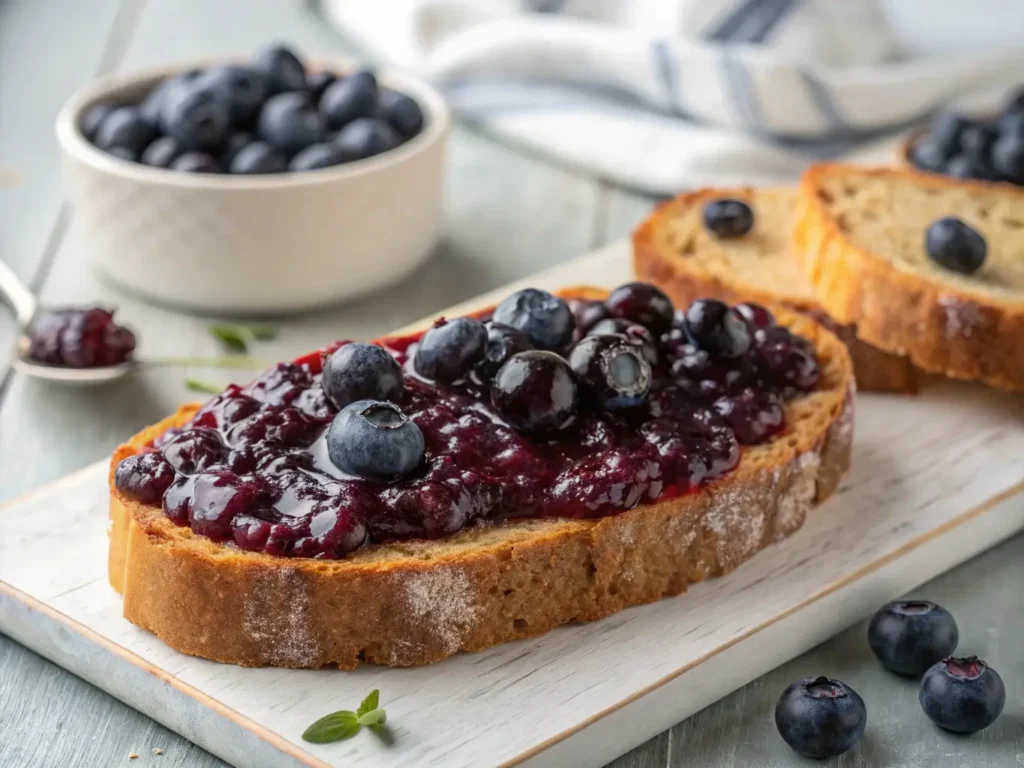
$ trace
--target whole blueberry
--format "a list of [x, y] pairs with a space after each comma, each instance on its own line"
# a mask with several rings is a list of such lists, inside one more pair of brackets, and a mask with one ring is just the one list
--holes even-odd
[[210, 89], [227, 105], [231, 121], [236, 126], [246, 125], [256, 117], [268, 94], [266, 80], [262, 74], [253, 68], [233, 65], [212, 68], [195, 80], [197, 87]]
[[231, 122], [228, 104], [218, 97], [216, 93], [197, 79], [168, 89], [161, 108], [160, 127], [165, 134], [176, 139], [185, 150], [209, 152], [218, 149], [228, 138]]
[[954, 619], [945, 609], [929, 601], [895, 601], [884, 606], [875, 613], [868, 627], [868, 642], [874, 654], [888, 670], [902, 675], [920, 676], [939, 660], [952, 654], [958, 643], [958, 628]]
[[321, 379], [321, 386], [330, 401], [339, 409], [359, 400], [398, 400], [403, 386], [403, 373], [400, 365], [388, 351], [375, 344], [353, 342], [336, 349], [325, 362]]
[[788, 686], [778, 700], [775, 710], [775, 720], [777, 728], [784, 741], [797, 752], [807, 757], [820, 758], [834, 757], [844, 753], [857, 744], [863, 736], [867, 721], [866, 707], [861, 697], [851, 688], [842, 682], [821, 676], [816, 678], [804, 678]]
[[312, 144], [322, 142], [325, 135], [325, 127], [322, 119], [311, 103], [307, 94], [298, 92], [288, 92], [273, 96], [264, 105], [258, 119], [258, 132], [261, 138], [274, 147], [290, 156]]
[[1024, 134], [1002, 134], [993, 145], [991, 156], [991, 164], [994, 171], [1000, 178], [1019, 184], [1024, 183]]
[[424, 122], [423, 112], [418, 102], [410, 96], [387, 89], [380, 89], [378, 103], [378, 116], [385, 120], [402, 138], [407, 140], [418, 134], [422, 129]]
[[439, 320], [419, 339], [413, 361], [414, 369], [423, 377], [443, 383], [453, 383], [466, 377], [470, 371], [484, 356], [487, 339], [487, 331], [482, 323], [474, 319], [465, 317], [451, 320]]
[[112, 148], [107, 151], [109, 155], [131, 162], [137, 162], [139, 158], [136, 152], [130, 148], [118, 146]]
[[515, 429], [530, 433], [543, 434], [556, 432], [571, 424], [578, 409], [578, 386], [572, 370], [564, 359], [555, 353], [546, 351], [528, 351], [513, 355], [499, 370], [492, 381], [491, 402], [499, 416]]
[[164, 102], [171, 91], [194, 80], [202, 74], [202, 70], [192, 70], [175, 76], [166, 78], [157, 83], [149, 92], [139, 106], [140, 112], [147, 121], [156, 126], [160, 125]]
[[953, 217], [944, 217], [932, 223], [926, 231], [925, 244], [926, 252], [933, 262], [947, 269], [962, 274], [971, 274], [977, 271], [985, 261], [987, 253], [987, 244], [982, 236], [960, 219]]
[[159, 451], [129, 456], [120, 462], [115, 471], [115, 485], [122, 492], [143, 503], [149, 504], [158, 503], [175, 478], [175, 471]]
[[561, 349], [571, 343], [575, 324], [575, 319], [567, 303], [562, 299], [540, 289], [528, 288], [519, 291], [505, 298], [495, 309], [492, 318], [495, 322], [510, 326], [526, 333], [534, 347], [544, 350]]
[[141, 156], [140, 160], [143, 164], [159, 168], [167, 168], [184, 152], [176, 140], [168, 136], [161, 136], [150, 143]]
[[987, 122], [977, 122], [967, 126], [961, 131], [959, 143], [960, 152], [973, 161], [983, 166], [988, 162], [992, 146], [998, 135], [997, 125]]
[[358, 160], [377, 155], [395, 148], [401, 143], [401, 139], [398, 135], [387, 123], [375, 118], [358, 118], [345, 126], [338, 134], [334, 144], [341, 152], [346, 161]]
[[243, 131], [230, 134], [225, 144], [222, 152], [220, 156], [220, 163], [225, 168], [230, 168], [232, 162], [239, 151], [246, 146], [256, 140], [252, 134]]
[[214, 157], [204, 152], [186, 152], [171, 162], [170, 169], [185, 172], [214, 174], [223, 172], [221, 168]]
[[748, 204], [742, 201], [733, 199], [717, 199], [707, 203], [704, 209], [703, 215], [705, 227], [718, 238], [730, 238], [744, 236], [753, 228], [754, 220], [754, 213]]
[[622, 285], [612, 291], [605, 302], [607, 310], [611, 316], [621, 318], [646, 327], [655, 337], [659, 336], [670, 328], [674, 314], [673, 304], [666, 294], [658, 288], [648, 283], [635, 282]]
[[751, 302], [746, 302], [735, 305], [735, 310], [746, 320], [752, 331], [758, 330], [770, 327], [775, 325], [775, 319], [772, 313], [764, 307], [758, 304]]
[[503, 364], [514, 354], [534, 349], [533, 344], [525, 333], [513, 327], [492, 321], [484, 323], [487, 333], [487, 339], [483, 358], [478, 364], [478, 370], [487, 378], [493, 377]]
[[998, 673], [977, 657], [949, 657], [935, 663], [923, 676], [919, 691], [919, 702], [925, 714], [944, 730], [970, 735], [991, 725], [1002, 712], [1005, 702], [1005, 687]]
[[262, 141], [254, 141], [239, 149], [235, 154], [228, 169], [231, 174], [262, 174], [279, 173], [287, 170], [288, 164], [284, 154]]
[[266, 47], [253, 58], [252, 67], [263, 76], [268, 93], [271, 95], [288, 91], [298, 91], [304, 88], [306, 75], [304, 65], [296, 54], [288, 47], [281, 43]]
[[80, 123], [80, 129], [85, 138], [91, 142], [95, 142], [99, 127], [106, 118], [118, 105], [111, 103], [99, 103], [88, 109], [83, 116]]
[[96, 145], [100, 148], [108, 151], [116, 147], [121, 147], [130, 150], [138, 156], [153, 139], [157, 133], [154, 126], [144, 119], [136, 107], [122, 106], [112, 110], [101, 123], [96, 134]]
[[683, 319], [683, 326], [687, 335], [696, 346], [714, 355], [725, 357], [737, 357], [746, 353], [750, 348], [752, 341], [752, 332], [741, 314], [714, 298], [694, 301], [685, 311]]
[[574, 316], [576, 332], [586, 334], [593, 325], [610, 316], [604, 301], [598, 300], [569, 299], [568, 303]]
[[584, 396], [598, 409], [615, 410], [634, 407], [645, 402], [652, 383], [652, 370], [638, 345], [621, 335], [587, 335], [574, 345], [568, 355], [568, 362], [576, 376]]
[[329, 128], [333, 130], [341, 129], [357, 118], [373, 117], [377, 109], [378, 89], [374, 78], [361, 76], [357, 73], [334, 82], [326, 88], [319, 103], [319, 110]]
[[910, 150], [910, 161], [919, 169], [931, 172], [940, 172], [947, 159], [947, 154], [941, 146], [925, 137], [915, 142]]
[[1017, 107], [1006, 112], [997, 121], [999, 137], [1012, 136], [1020, 137], [1024, 136], [1024, 109]]
[[319, 104], [324, 92], [330, 85], [336, 81], [337, 77], [334, 73], [324, 70], [320, 70], [315, 72], [311, 72], [306, 75], [305, 82], [305, 86], [310, 95], [313, 102]]
[[288, 170], [295, 172], [312, 170], [334, 166], [343, 162], [342, 153], [332, 144], [324, 142], [309, 145], [294, 156], [288, 164]]
[[961, 134], [972, 122], [966, 118], [953, 112], [944, 112], [937, 115], [930, 124], [928, 130], [929, 141], [935, 143], [947, 157], [959, 150]]
[[617, 334], [622, 335], [634, 342], [640, 348], [645, 359], [653, 366], [658, 362], [659, 356], [654, 337], [646, 327], [622, 318], [606, 318], [597, 322], [589, 328], [586, 335], [596, 335]]
[[423, 435], [418, 426], [404, 415], [398, 406], [389, 402], [362, 400], [346, 406], [334, 419], [327, 433], [328, 452], [332, 462], [344, 472], [361, 477], [395, 477], [405, 475], [414, 470], [423, 460], [425, 448]]

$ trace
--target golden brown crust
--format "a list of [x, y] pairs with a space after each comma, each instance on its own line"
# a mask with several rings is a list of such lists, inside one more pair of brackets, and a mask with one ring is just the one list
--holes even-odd
[[112, 483], [115, 465], [167, 429], [188, 422], [196, 408], [191, 405], [134, 437], [116, 451], [111, 462], [110, 583], [124, 595], [124, 616], [181, 652], [245, 666], [317, 667], [332, 664], [348, 670], [362, 662], [405, 667], [438, 661], [460, 650], [475, 651], [509, 640], [530, 637], [567, 622], [593, 620], [632, 606], [683, 592], [688, 584], [732, 570], [764, 547], [797, 531], [811, 505], [831, 494], [849, 465], [854, 395], [849, 355], [837, 338], [806, 318], [788, 315], [782, 319], [815, 343], [823, 366], [823, 388], [787, 407], [791, 430], [768, 445], [746, 449], [738, 469], [698, 493], [645, 506], [614, 516], [589, 520], [523, 520], [464, 530], [443, 541], [413, 541], [369, 546], [340, 561], [285, 559], [220, 545], [171, 523], [160, 510], [122, 497]]
[[[845, 173], [853, 169], [835, 163], [810, 166], [801, 181], [794, 238], [795, 250], [825, 310], [839, 322], [856, 325], [858, 337], [883, 350], [908, 356], [921, 369], [952, 378], [977, 380], [1006, 391], [1024, 391], [1024, 303], [995, 297], [985, 301], [937, 278], [897, 269], [885, 257], [856, 246], [846, 235], [821, 194], [821, 179], [828, 174]], [[948, 187], [973, 188], [990, 195], [995, 187], [985, 183], [949, 179], [939, 175], [908, 170], [856, 168], [855, 173], [884, 181], [888, 177], [904, 178], [940, 192]], [[1024, 205], [1024, 192], [1002, 184], [999, 194], [1018, 195]]]
[[771, 307], [782, 307], [809, 314], [823, 322], [847, 344], [853, 361], [858, 389], [862, 391], [917, 393], [927, 377], [904, 356], [887, 353], [859, 339], [851, 326], [832, 323], [817, 301], [793, 296], [783, 297], [742, 280], [742, 274], [728, 280], [706, 269], [697, 260], [680, 258], [659, 245], [656, 233], [668, 216], [683, 208], [702, 206], [709, 200], [724, 197], [750, 200], [758, 193], [752, 188], [720, 189], [706, 188], [682, 194], [669, 203], [661, 206], [636, 228], [632, 236], [632, 257], [633, 271], [637, 278], [657, 285], [680, 307], [702, 298], [715, 298], [731, 303], [751, 301]]

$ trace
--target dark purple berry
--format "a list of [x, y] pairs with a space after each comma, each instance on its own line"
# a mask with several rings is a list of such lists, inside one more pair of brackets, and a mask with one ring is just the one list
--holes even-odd
[[711, 354], [726, 357], [738, 357], [745, 354], [750, 348], [752, 340], [752, 333], [742, 315], [722, 302], [714, 299], [705, 299], [693, 302], [685, 311], [683, 323], [684, 330], [695, 345]]
[[770, 327], [775, 325], [775, 318], [769, 310], [758, 304], [748, 302], [735, 305], [735, 310], [740, 314], [747, 323], [751, 330], [754, 331]]
[[927, 230], [925, 240], [925, 249], [931, 260], [945, 268], [961, 274], [972, 274], [982, 267], [987, 255], [987, 244], [980, 234], [960, 219], [953, 217], [944, 217], [931, 224]]
[[228, 450], [219, 432], [213, 429], [201, 428], [184, 430], [162, 446], [162, 451], [165, 458], [178, 473], [188, 475], [201, 473], [225, 460]]
[[542, 350], [557, 350], [566, 347], [572, 340], [575, 320], [568, 304], [562, 299], [540, 289], [527, 288], [510, 295], [497, 306], [491, 318], [496, 322], [510, 326], [526, 333], [535, 347]]
[[933, 665], [954, 652], [959, 640], [958, 627], [951, 614], [943, 608], [929, 601], [913, 600], [892, 602], [878, 610], [872, 618], [868, 628], [868, 640], [873, 653], [887, 669], [901, 675], [920, 676]]
[[609, 410], [631, 408], [641, 404], [646, 400], [652, 381], [652, 370], [639, 347], [624, 336], [614, 335], [594, 335], [585, 337], [574, 345], [568, 356], [568, 362], [576, 376], [585, 397], [599, 408]]
[[670, 299], [658, 288], [650, 284], [637, 282], [620, 286], [612, 291], [605, 303], [610, 315], [636, 323], [645, 327], [657, 338], [671, 327], [674, 313], [674, 308]]
[[420, 339], [415, 352], [413, 363], [416, 372], [425, 378], [443, 383], [452, 383], [465, 378], [473, 367], [484, 357], [487, 341], [487, 331], [482, 323], [471, 318], [464, 317], [451, 320], [440, 319]]
[[534, 433], [552, 433], [567, 427], [572, 421], [578, 408], [578, 387], [572, 370], [564, 359], [552, 352], [529, 351], [513, 355], [495, 375], [491, 392], [491, 402], [500, 417], [517, 430]]
[[169, 168], [173, 162], [184, 152], [176, 140], [168, 136], [162, 136], [152, 141], [142, 154], [140, 160], [142, 164], [158, 168]]
[[226, 104], [232, 124], [239, 126], [246, 125], [255, 119], [268, 95], [268, 89], [266, 80], [262, 73], [253, 68], [234, 65], [216, 67], [206, 71], [194, 81], [197, 87], [208, 88], [222, 101]]
[[122, 106], [112, 110], [100, 124], [95, 136], [95, 143], [101, 149], [110, 151], [116, 148], [128, 149], [136, 156], [140, 155], [157, 134], [153, 125], [144, 119], [136, 107]]
[[592, 325], [586, 335], [590, 336], [605, 335], [622, 335], [635, 343], [640, 347], [647, 362], [653, 366], [657, 363], [659, 358], [653, 335], [648, 329], [641, 325], [621, 318], [606, 318]]
[[715, 411], [726, 419], [741, 444], [752, 445], [765, 442], [783, 430], [785, 423], [785, 412], [782, 398], [775, 395], [750, 388], [746, 388], [734, 396], [721, 398], [714, 403]]
[[256, 491], [252, 484], [244, 481], [232, 472], [225, 471], [214, 474], [201, 474], [195, 477], [189, 519], [193, 532], [217, 541], [221, 541], [232, 538], [232, 522], [236, 516], [246, 511], [251, 505], [256, 495]]
[[1003, 681], [997, 672], [975, 656], [963, 657], [948, 657], [934, 664], [923, 676], [919, 692], [919, 702], [925, 714], [942, 729], [963, 734], [972, 734], [989, 726], [998, 718], [1004, 708], [1006, 695]]
[[153, 452], [130, 456], [121, 461], [115, 471], [115, 485], [123, 493], [145, 504], [158, 503], [175, 478], [174, 470], [161, 454]]
[[849, 750], [861, 740], [867, 723], [866, 707], [861, 697], [851, 688], [842, 682], [824, 677], [808, 677], [789, 685], [780, 696], [775, 709], [775, 720], [779, 733], [789, 746], [802, 755], [819, 759], [837, 756]]
[[253, 141], [236, 151], [227, 170], [233, 174], [264, 174], [281, 173], [288, 169], [288, 162], [284, 154], [262, 141]]
[[487, 332], [487, 338], [483, 358], [478, 364], [478, 369], [487, 378], [493, 377], [503, 364], [514, 354], [534, 349], [533, 344], [525, 333], [510, 326], [488, 320], [484, 325]]
[[354, 75], [337, 80], [327, 87], [319, 102], [319, 111], [329, 129], [340, 130], [356, 119], [374, 117], [377, 109], [378, 88], [374, 78]]
[[731, 238], [745, 236], [754, 226], [754, 215], [750, 206], [743, 201], [731, 199], [719, 199], [707, 202], [703, 213], [705, 227], [718, 238]]
[[161, 110], [160, 125], [163, 133], [174, 138], [184, 150], [209, 153], [217, 151], [228, 140], [231, 124], [229, 108], [213, 91], [196, 80], [170, 89], [164, 99]]
[[337, 409], [341, 409], [359, 400], [397, 400], [401, 394], [403, 383], [403, 375], [401, 367], [391, 354], [378, 345], [352, 342], [334, 351], [324, 364], [321, 383], [324, 392]]
[[276, 149], [290, 156], [313, 144], [324, 141], [326, 130], [323, 121], [305, 92], [287, 92], [272, 96], [264, 105], [258, 118], [258, 132], [261, 138]]
[[360, 160], [386, 152], [398, 146], [401, 142], [401, 138], [388, 124], [378, 119], [369, 117], [362, 117], [354, 120], [341, 129], [333, 143], [345, 162]]
[[387, 89], [380, 89], [377, 106], [378, 116], [385, 120], [403, 139], [407, 140], [418, 134], [422, 129], [424, 122], [423, 112], [416, 100], [409, 96]]
[[344, 160], [341, 152], [332, 143], [316, 143], [308, 146], [296, 154], [288, 164], [288, 170], [294, 172], [306, 171], [330, 167], [341, 164]]
[[276, 94], [287, 91], [298, 91], [304, 88], [306, 75], [304, 65], [296, 54], [287, 46], [279, 44], [266, 47], [254, 57], [252, 65], [254, 69], [262, 75], [269, 94]]

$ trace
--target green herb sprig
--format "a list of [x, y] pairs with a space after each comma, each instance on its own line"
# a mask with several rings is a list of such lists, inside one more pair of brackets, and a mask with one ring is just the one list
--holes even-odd
[[385, 724], [387, 720], [385, 710], [379, 707], [379, 691], [375, 689], [368, 694], [355, 711], [343, 710], [326, 715], [309, 726], [301, 735], [304, 740], [317, 744], [330, 743], [350, 738], [358, 733], [364, 725], [382, 736], [386, 734]]
[[209, 329], [212, 335], [216, 338], [230, 351], [243, 354], [248, 352], [250, 344], [255, 341], [266, 341], [275, 339], [277, 335], [277, 329], [266, 326], [252, 326], [222, 323], [211, 325]]

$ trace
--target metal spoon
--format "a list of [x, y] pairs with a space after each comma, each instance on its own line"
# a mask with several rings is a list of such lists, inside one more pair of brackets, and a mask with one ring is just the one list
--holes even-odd
[[114, 381], [136, 371], [141, 367], [166, 366], [253, 369], [265, 368], [265, 364], [246, 357], [228, 357], [211, 359], [193, 358], [180, 358], [154, 359], [142, 361], [132, 358], [116, 365], [88, 368], [77, 368], [44, 364], [32, 360], [28, 356], [31, 341], [27, 333], [41, 309], [36, 297], [27, 289], [5, 263], [0, 260], [0, 295], [14, 310], [18, 328], [18, 337], [13, 365], [18, 372], [28, 376], [68, 385], [93, 386]]

